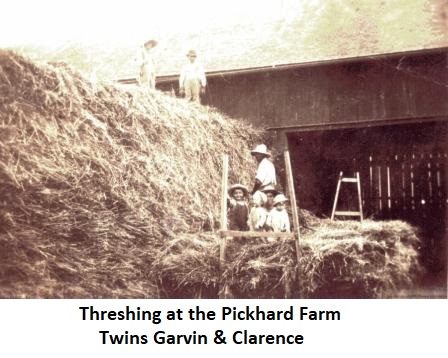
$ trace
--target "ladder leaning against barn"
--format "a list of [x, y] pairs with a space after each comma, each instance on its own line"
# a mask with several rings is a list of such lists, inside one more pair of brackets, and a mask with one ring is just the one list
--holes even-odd
[[[299, 262], [300, 256], [300, 237], [298, 211], [294, 187], [289, 151], [284, 151], [284, 156], [289, 194], [293, 220], [293, 228], [292, 232], [270, 232], [248, 231], [233, 231], [227, 230], [227, 196], [228, 174], [228, 163], [229, 159], [227, 154], [223, 155], [222, 189], [221, 195], [220, 236], [220, 273], [222, 274], [226, 259], [226, 247], [227, 239], [233, 237], [245, 237], [262, 238], [266, 237], [273, 238], [291, 238], [295, 240], [295, 245], [297, 262]], [[219, 294], [219, 298], [225, 298], [226, 287], [220, 287]]]
[[[344, 177], [342, 170], [339, 175], [333, 207], [331, 216], [331, 220], [334, 220], [335, 216], [346, 216], [359, 217], [361, 222], [363, 221], [362, 203], [361, 194], [360, 177], [359, 172], [355, 172], [355, 177]], [[340, 211], [336, 210], [340, 189], [342, 183], [352, 183], [357, 185], [358, 210], [359, 211]]]

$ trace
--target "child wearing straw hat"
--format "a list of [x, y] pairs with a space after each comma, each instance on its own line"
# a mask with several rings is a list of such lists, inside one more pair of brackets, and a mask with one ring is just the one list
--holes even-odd
[[270, 211], [266, 220], [266, 226], [270, 228], [273, 232], [290, 232], [290, 223], [287, 211], [286, 210], [286, 205], [285, 205], [288, 200], [283, 194], [279, 194], [275, 196], [273, 202], [274, 208]]
[[229, 230], [244, 231], [248, 231], [249, 228], [248, 225], [249, 207], [247, 202], [248, 194], [248, 189], [243, 185], [238, 183], [231, 186], [228, 191], [229, 196], [228, 201], [228, 226]]

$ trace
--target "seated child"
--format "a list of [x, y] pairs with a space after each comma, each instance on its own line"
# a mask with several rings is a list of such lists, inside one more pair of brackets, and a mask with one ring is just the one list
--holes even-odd
[[228, 201], [228, 211], [227, 215], [228, 219], [228, 230], [244, 231], [248, 231], [248, 225], [249, 207], [247, 201], [248, 193], [248, 189], [244, 185], [238, 184], [234, 184], [229, 188], [228, 192], [229, 196]]
[[287, 211], [286, 212], [285, 204], [288, 200], [283, 194], [279, 194], [273, 199], [273, 204], [274, 208], [270, 211], [266, 220], [266, 226], [271, 230], [275, 232], [290, 232], [290, 223]]
[[264, 205], [267, 199], [265, 194], [260, 191], [254, 193], [251, 200], [252, 206], [249, 216], [249, 225], [251, 231], [263, 231], [265, 227], [266, 220], [268, 213]]

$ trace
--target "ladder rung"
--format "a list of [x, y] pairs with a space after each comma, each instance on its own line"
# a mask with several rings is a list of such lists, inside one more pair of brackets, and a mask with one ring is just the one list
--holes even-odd
[[341, 180], [342, 182], [346, 182], [357, 183], [358, 182], [357, 178], [342, 178]]
[[334, 215], [343, 216], [361, 216], [361, 212], [351, 211], [335, 211]]

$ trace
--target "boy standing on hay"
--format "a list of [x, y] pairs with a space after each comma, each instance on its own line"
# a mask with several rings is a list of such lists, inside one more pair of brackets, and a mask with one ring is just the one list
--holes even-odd
[[206, 78], [204, 70], [202, 66], [199, 62], [196, 62], [197, 55], [194, 50], [190, 50], [187, 55], [189, 62], [182, 67], [181, 73], [179, 79], [179, 86], [180, 94], [183, 95], [185, 94], [185, 98], [189, 101], [200, 103], [200, 95], [205, 93], [206, 82]]
[[270, 211], [266, 220], [266, 226], [270, 228], [273, 232], [290, 232], [290, 223], [287, 211], [286, 212], [285, 203], [289, 200], [282, 194], [277, 194], [273, 201], [274, 208]]
[[275, 168], [272, 162], [268, 159], [271, 155], [268, 153], [267, 148], [265, 144], [261, 144], [256, 146], [256, 148], [251, 151], [252, 156], [254, 156], [258, 164], [258, 166], [254, 185], [252, 191], [252, 195], [257, 191], [261, 191], [267, 187], [276, 185], [276, 173]]
[[156, 40], [152, 39], [144, 43], [143, 48], [139, 52], [137, 59], [140, 65], [139, 80], [139, 84], [147, 89], [155, 89], [155, 61], [153, 55], [153, 49], [157, 44]]
[[228, 226], [229, 230], [244, 231], [248, 231], [248, 223], [249, 209], [247, 201], [248, 193], [248, 189], [244, 185], [238, 184], [234, 184], [229, 188], [228, 192], [229, 196], [228, 201]]

